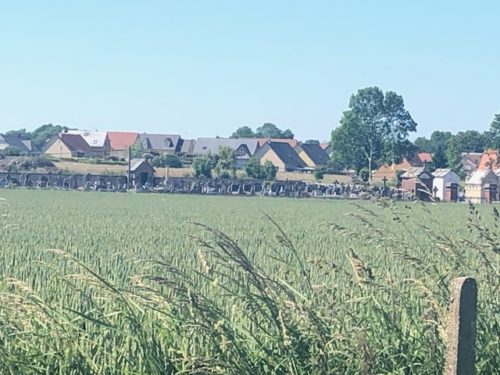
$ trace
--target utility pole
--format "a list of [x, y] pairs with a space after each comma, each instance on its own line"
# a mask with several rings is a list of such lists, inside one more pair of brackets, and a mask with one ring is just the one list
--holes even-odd
[[129, 145], [128, 150], [128, 161], [127, 178], [127, 190], [130, 190], [131, 188], [131, 148]]

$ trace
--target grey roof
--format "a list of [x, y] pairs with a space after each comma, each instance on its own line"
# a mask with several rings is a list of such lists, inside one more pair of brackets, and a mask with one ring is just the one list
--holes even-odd
[[442, 169], [437, 169], [431, 174], [435, 177], [440, 178], [445, 176], [449, 174], [450, 173], [454, 173], [451, 169], [447, 168], [440, 168]]
[[61, 133], [58, 137], [55, 137], [51, 143], [59, 138], [69, 149], [71, 152], [92, 153], [92, 148], [82, 136], [78, 134]]
[[148, 164], [152, 169], [152, 167], [148, 162], [146, 159], [139, 158], [135, 158], [131, 159], [131, 172], [134, 172], [144, 163]]
[[145, 150], [154, 150], [175, 151], [179, 151], [179, 144], [181, 139], [180, 135], [164, 134], [155, 134], [143, 133], [139, 135], [142, 146]]
[[321, 144], [311, 144], [306, 143], [299, 145], [302, 149], [313, 162], [317, 165], [326, 165], [330, 159], [327, 153], [320, 145]]
[[191, 139], [188, 140], [182, 140], [182, 145], [180, 151], [181, 153], [186, 154], [193, 154], [195, 145], [197, 140]]
[[21, 137], [17, 136], [11, 136], [3, 135], [3, 140], [8, 146], [16, 148], [22, 152], [30, 153], [39, 151], [38, 150], [34, 145], [33, 145], [31, 141], [27, 140], [23, 140]]
[[259, 159], [263, 157], [270, 149], [273, 150], [280, 160], [285, 164], [286, 168], [291, 169], [301, 169], [306, 167], [305, 162], [300, 158], [295, 149], [291, 147], [288, 143], [272, 142], [268, 142], [259, 149], [255, 155], [255, 157]]
[[420, 178], [420, 177], [423, 173], [427, 173], [429, 176], [429, 178], [431, 174], [426, 171], [425, 167], [413, 167], [408, 170], [408, 171], [401, 175], [401, 178]]
[[217, 155], [221, 146], [226, 146], [236, 151], [241, 150], [243, 145], [248, 150], [249, 156], [253, 156], [258, 149], [259, 148], [257, 139], [249, 139], [241, 138], [237, 139], [219, 138], [198, 138], [194, 147], [193, 154], [198, 155], [208, 154]]

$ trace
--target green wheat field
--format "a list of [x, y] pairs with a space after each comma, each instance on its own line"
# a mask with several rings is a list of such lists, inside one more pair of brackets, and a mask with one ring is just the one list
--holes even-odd
[[439, 374], [443, 370], [450, 280], [458, 276], [475, 276], [479, 289], [476, 365], [477, 374], [494, 374], [500, 363], [499, 281], [500, 219], [493, 206], [471, 207], [465, 204], [394, 203], [387, 201], [363, 201], [357, 202], [297, 199], [94, 193], [55, 191], [0, 190], [0, 374], [402, 374]]

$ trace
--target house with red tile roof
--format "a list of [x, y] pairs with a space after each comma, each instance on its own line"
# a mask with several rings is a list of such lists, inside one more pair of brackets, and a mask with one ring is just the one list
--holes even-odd
[[481, 171], [487, 169], [491, 169], [495, 171], [500, 168], [500, 158], [499, 151], [491, 149], [489, 149], [484, 152], [480, 159], [479, 164], [477, 169]]
[[415, 157], [411, 158], [404, 158], [400, 163], [394, 164], [384, 164], [372, 173], [372, 179], [381, 181], [385, 179], [391, 181], [395, 181], [399, 172], [406, 172], [413, 168], [418, 167], [422, 167], [426, 164], [416, 155]]
[[426, 164], [432, 163], [433, 159], [433, 157], [431, 153], [425, 152], [419, 152], [417, 155], [417, 156], [423, 164], [424, 163], [428, 163]]
[[128, 148], [133, 146], [137, 141], [139, 137], [139, 133], [135, 132], [127, 132], [111, 131], [107, 133], [110, 144], [110, 156], [113, 157], [126, 159], [128, 156]]

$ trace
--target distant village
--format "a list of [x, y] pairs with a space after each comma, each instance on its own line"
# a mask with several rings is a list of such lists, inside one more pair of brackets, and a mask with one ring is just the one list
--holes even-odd
[[[158, 181], [155, 177], [159, 169], [193, 166], [198, 158], [224, 158], [221, 153], [230, 151], [231, 165], [226, 168], [238, 171], [247, 171], [247, 178], [273, 180], [278, 173], [294, 173], [295, 180], [298, 174], [314, 175], [317, 184], [334, 186], [333, 193], [337, 191], [337, 186], [346, 183], [333, 180], [323, 182], [324, 175], [355, 176], [355, 171], [343, 170], [332, 170], [330, 160], [332, 153], [331, 144], [314, 141], [302, 142], [293, 138], [209, 138], [185, 139], [176, 134], [155, 134], [131, 132], [85, 130], [64, 128], [52, 136], [40, 147], [19, 135], [0, 135], [0, 152], [5, 160], [21, 157], [44, 157], [50, 160], [67, 160], [92, 159], [99, 163], [113, 162], [127, 164], [135, 187], [154, 186]], [[481, 153], [462, 153], [461, 173], [466, 179], [461, 181], [459, 174], [449, 168], [433, 168], [433, 153], [417, 151], [413, 157], [406, 157], [397, 163], [384, 164], [372, 171], [368, 179], [370, 184], [379, 186], [382, 192], [395, 192], [401, 196], [410, 196], [424, 199], [428, 198], [441, 201], [469, 201], [473, 203], [490, 203], [500, 200], [498, 188], [500, 184], [500, 158], [498, 150], [487, 150]], [[265, 166], [272, 166], [275, 172], [267, 175], [251, 175], [250, 163]], [[0, 165], [0, 179], [5, 185], [11, 171], [6, 163]], [[214, 177], [234, 179], [244, 177], [244, 173], [228, 175], [221, 173]], [[197, 172], [190, 177], [211, 177]], [[164, 162], [154, 165], [156, 159]], [[163, 177], [168, 179], [168, 171]]]

